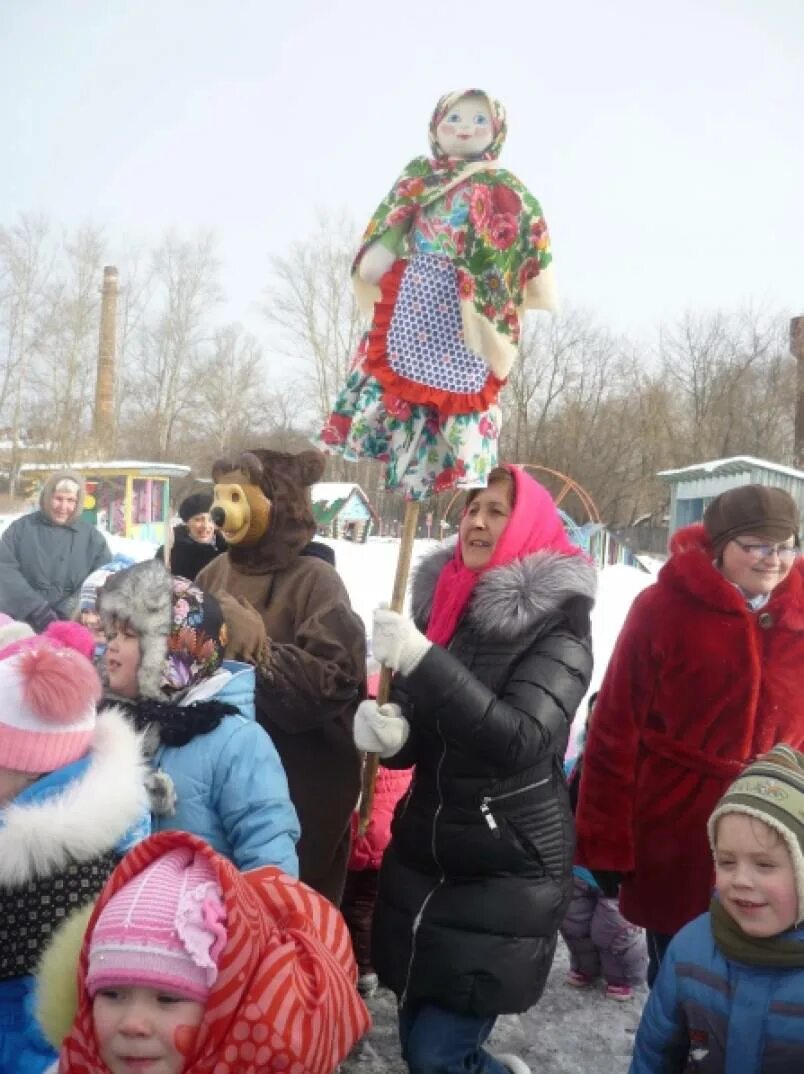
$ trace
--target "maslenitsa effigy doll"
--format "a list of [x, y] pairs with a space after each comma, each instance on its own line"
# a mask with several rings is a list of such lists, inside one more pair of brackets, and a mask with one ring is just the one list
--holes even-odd
[[496, 163], [508, 130], [502, 105], [478, 89], [446, 94], [437, 104], [430, 123], [431, 156], [412, 159], [368, 224], [351, 271], [360, 306], [373, 320], [358, 349], [348, 379], [320, 436], [325, 449], [351, 458], [370, 457], [386, 462], [386, 486], [415, 501], [446, 489], [481, 486], [496, 463], [500, 421], [497, 399], [517, 353], [523, 311], [553, 308], [552, 259], [547, 229], [539, 203], [517, 178]]

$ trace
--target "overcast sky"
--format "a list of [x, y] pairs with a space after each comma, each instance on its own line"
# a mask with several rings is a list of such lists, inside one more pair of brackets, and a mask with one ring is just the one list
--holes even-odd
[[484, 2], [326, 0], [0, 0], [0, 223], [9, 225], [20, 211], [43, 212], [62, 225], [96, 222], [106, 226], [111, 259], [122, 259], [125, 241], [154, 241], [168, 225], [186, 233], [209, 227], [218, 234], [228, 300], [225, 315], [256, 323], [255, 305], [268, 277], [268, 258], [312, 231], [316, 209], [346, 210], [361, 229], [405, 162], [427, 149], [427, 125], [435, 100], [445, 91], [475, 84], [501, 99], [509, 112], [509, 138], [500, 160], [540, 199], [552, 231], [557, 279], [565, 301], [589, 307], [616, 330], [635, 332], [689, 308], [730, 307], [749, 300], [790, 313], [804, 313], [804, 0], [575, 0]]

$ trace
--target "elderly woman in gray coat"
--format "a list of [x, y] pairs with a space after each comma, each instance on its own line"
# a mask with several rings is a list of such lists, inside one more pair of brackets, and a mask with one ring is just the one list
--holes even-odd
[[12, 522], [0, 537], [0, 610], [16, 619], [27, 621], [35, 631], [42, 632], [52, 621], [70, 618], [76, 610], [81, 586], [89, 574], [112, 558], [106, 540], [96, 528], [81, 520], [84, 498], [83, 479], [75, 471], [63, 470], [56, 472], [47, 479], [42, 489], [39, 509]]

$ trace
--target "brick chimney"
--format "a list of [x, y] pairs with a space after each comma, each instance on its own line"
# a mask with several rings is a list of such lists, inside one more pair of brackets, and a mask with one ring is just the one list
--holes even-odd
[[101, 458], [108, 458], [114, 449], [115, 431], [115, 416], [116, 338], [117, 306], [119, 287], [118, 269], [113, 266], [105, 266], [102, 289], [98, 363], [97, 367], [93, 433], [96, 446]]

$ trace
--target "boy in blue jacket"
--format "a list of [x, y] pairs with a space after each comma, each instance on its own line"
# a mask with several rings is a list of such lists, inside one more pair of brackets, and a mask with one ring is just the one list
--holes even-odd
[[709, 837], [715, 859], [716, 893], [708, 912], [687, 925], [671, 942], [645, 1009], [636, 1038], [630, 1074], [787, 1074], [804, 1069], [804, 928], [799, 926], [804, 919], [804, 754], [780, 744], [744, 770], [717, 805], [709, 821]]
[[290, 798], [285, 772], [270, 736], [256, 723], [254, 702], [255, 678], [252, 666], [222, 659], [227, 639], [226, 627], [218, 600], [186, 579], [171, 576], [162, 563], [151, 559], [109, 576], [98, 595], [98, 607], [106, 632], [106, 700], [121, 705], [135, 727], [145, 733], [145, 751], [153, 771], [149, 780], [153, 832], [175, 828], [197, 834], [244, 872], [270, 864], [295, 877], [299, 875], [295, 845], [300, 835], [299, 821]]

